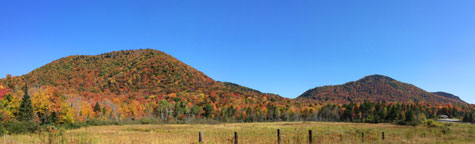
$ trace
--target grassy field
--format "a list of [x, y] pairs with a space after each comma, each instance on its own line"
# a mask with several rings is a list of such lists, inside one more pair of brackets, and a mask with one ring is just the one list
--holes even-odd
[[[163, 144], [172, 143], [177, 144], [198, 143], [198, 138], [199, 132], [203, 132], [203, 137], [204, 143], [217, 144], [226, 143], [228, 144], [233, 142], [234, 132], [238, 132], [239, 139], [239, 143], [246, 144], [254, 143], [258, 144], [277, 143], [277, 129], [280, 129], [282, 142], [295, 144], [302, 143], [308, 143], [308, 131], [313, 130], [313, 143], [363, 143], [361, 133], [365, 133], [364, 143], [461, 143], [475, 143], [475, 125], [458, 123], [444, 123], [439, 127], [415, 126], [401, 126], [389, 124], [342, 123], [322, 122], [270, 122], [268, 123], [244, 123], [222, 124], [174, 124], [152, 125], [133, 125], [111, 126], [97, 126], [65, 131], [60, 131], [52, 133], [6, 136], [0, 141], [3, 143], [79, 143], [84, 144], [107, 143], [119, 144], [126, 143], [152, 143]], [[382, 132], [385, 132], [385, 140], [382, 140]]]

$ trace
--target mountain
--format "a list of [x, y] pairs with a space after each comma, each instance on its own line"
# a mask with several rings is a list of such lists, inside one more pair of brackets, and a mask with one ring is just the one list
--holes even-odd
[[73, 89], [81, 92], [85, 91], [99, 93], [104, 92], [118, 94], [134, 92], [153, 93], [167, 93], [186, 90], [190, 89], [193, 90], [210, 87], [216, 83], [215, 81], [199, 71], [187, 65], [171, 56], [160, 51], [149, 49], [141, 50], [129, 50], [112, 52], [95, 56], [71, 56], [59, 59], [37, 69], [24, 76], [27, 81], [34, 86], [50, 85], [67, 89]]
[[370, 101], [380, 102], [384, 101], [389, 102], [400, 102], [404, 103], [417, 102], [421, 102], [433, 104], [468, 104], [458, 99], [457, 99], [427, 92], [413, 85], [401, 82], [386, 76], [380, 75], [370, 75], [356, 81], [350, 82], [340, 85], [318, 87], [308, 90], [301, 95], [296, 99], [305, 100], [315, 100], [319, 102], [347, 103], [352, 102], [363, 102], [367, 100]]
[[142, 49], [140, 50], [130, 50], [116, 51], [98, 55], [78, 55], [61, 58], [32, 71], [25, 75], [13, 77], [9, 75], [5, 78], [0, 80], [0, 104], [6, 101], [7, 105], [2, 105], [3, 109], [9, 111], [1, 111], [0, 121], [14, 119], [22, 98], [25, 93], [25, 82], [28, 87], [28, 95], [30, 95], [36, 119], [43, 124], [51, 122], [59, 124], [81, 122], [91, 119], [112, 120], [116, 121], [127, 120], [136, 120], [146, 118], [151, 118], [155, 120], [171, 122], [176, 121], [191, 121], [195, 119], [207, 119], [223, 121], [259, 121], [280, 119], [279, 112], [292, 113], [300, 107], [309, 105], [273, 94], [264, 93], [233, 83], [215, 81], [203, 73], [161, 51], [150, 49]]
[[434, 94], [445, 97], [450, 98], [455, 100], [464, 101], [459, 98], [459, 97], [449, 93], [445, 92], [439, 92], [441, 91], [437, 92], [433, 92], [433, 94]]
[[203, 73], [167, 54], [158, 50], [148, 49], [142, 49], [138, 50], [128, 50], [118, 51], [97, 55], [79, 55], [66, 57], [56, 60], [20, 77], [11, 77], [1, 80], [3, 84], [12, 88], [20, 88], [23, 84], [23, 79], [27, 81], [30, 87], [39, 87], [49, 86], [59, 90], [66, 95], [79, 95], [88, 99], [106, 99], [107, 97], [138, 98], [142, 98], [152, 95], [157, 95], [160, 97], [166, 97], [171, 95], [185, 99], [191, 95], [204, 95], [200, 102], [209, 96], [216, 97], [212, 99], [213, 103], [223, 103], [232, 97], [238, 99], [250, 97], [256, 98], [258, 102], [265, 97], [269, 97], [278, 101], [286, 99], [276, 95], [270, 94], [266, 94], [235, 84], [220, 82], [214, 80]]

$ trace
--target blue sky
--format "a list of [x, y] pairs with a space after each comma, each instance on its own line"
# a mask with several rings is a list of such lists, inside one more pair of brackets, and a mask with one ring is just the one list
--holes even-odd
[[210, 76], [216, 80], [233, 82], [265, 92], [269, 92], [292, 98], [311, 88], [318, 86], [340, 84], [359, 79], [367, 75], [376, 74], [386, 75], [401, 81], [413, 84], [429, 91], [444, 91], [452, 93], [471, 103], [475, 103], [475, 7], [475, 1], [467, 0], [452, 1], [432, 0], [365, 1], [323, 0], [280, 1], [270, 0], [208, 1], [204, 0], [196, 1], [173, 0], [161, 1], [101, 1], [27, 1], [0, 1], [0, 78], [7, 74], [21, 75], [61, 57], [80, 54], [94, 55], [116, 50], [151, 48], [166, 52]]

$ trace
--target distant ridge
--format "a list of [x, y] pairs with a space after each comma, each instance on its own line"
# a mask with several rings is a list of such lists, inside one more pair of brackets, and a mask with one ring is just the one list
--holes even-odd
[[399, 102], [403, 103], [420, 102], [435, 104], [468, 104], [457, 97], [445, 96], [427, 92], [413, 85], [401, 82], [389, 77], [382, 75], [370, 75], [356, 81], [350, 82], [340, 85], [318, 87], [308, 90], [301, 95], [296, 99], [306, 100], [314, 100], [320, 102], [346, 103], [353, 102], [362, 102], [366, 101], [383, 102]]
[[433, 94], [435, 94], [449, 98], [461, 101], [464, 101], [459, 98], [459, 97], [449, 93], [445, 92], [433, 92]]

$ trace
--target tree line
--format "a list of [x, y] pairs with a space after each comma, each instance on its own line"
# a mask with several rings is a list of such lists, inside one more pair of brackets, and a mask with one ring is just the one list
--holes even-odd
[[34, 132], [48, 126], [73, 128], [90, 125], [117, 124], [124, 122], [147, 123], [181, 123], [204, 122], [258, 122], [281, 121], [329, 121], [375, 123], [391, 123], [405, 125], [417, 125], [428, 119], [436, 119], [441, 115], [446, 115], [452, 118], [458, 118], [467, 122], [474, 122], [474, 111], [466, 107], [460, 107], [449, 104], [445, 105], [434, 105], [422, 103], [391, 103], [366, 101], [362, 103], [337, 104], [327, 103], [323, 104], [317, 103], [302, 103], [290, 101], [279, 101], [270, 97], [263, 100], [250, 97], [244, 99], [238, 98], [234, 99], [230, 96], [229, 100], [221, 100], [220, 94], [214, 93], [207, 95], [200, 93], [171, 93], [167, 95], [155, 95], [143, 97], [129, 97], [121, 99], [117, 97], [104, 97], [100, 99], [95, 95], [64, 95], [57, 89], [53, 87], [35, 88], [29, 91], [26, 85], [20, 91], [16, 91], [15, 95], [21, 95], [21, 97], [13, 95], [13, 91], [1, 86], [0, 91], [5, 91], [0, 97], [0, 117], [1, 121], [0, 132], [5, 133], [19, 133]]

